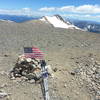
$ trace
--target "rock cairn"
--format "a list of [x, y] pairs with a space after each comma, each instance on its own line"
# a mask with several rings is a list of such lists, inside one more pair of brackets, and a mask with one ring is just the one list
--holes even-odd
[[10, 78], [13, 79], [19, 78], [23, 78], [27, 80], [35, 79], [34, 80], [36, 81], [40, 79], [41, 77], [41, 61], [37, 59], [33, 58], [35, 59], [27, 58], [23, 57], [25, 56], [20, 56], [17, 61], [14, 67], [11, 71], [10, 74]]

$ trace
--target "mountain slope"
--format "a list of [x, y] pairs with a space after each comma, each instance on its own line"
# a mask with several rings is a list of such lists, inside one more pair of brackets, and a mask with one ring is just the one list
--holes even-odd
[[18, 57], [18, 55], [23, 53], [23, 47], [31, 46], [35, 46], [40, 48], [45, 54], [45, 59], [48, 65], [49, 63], [53, 69], [57, 67], [57, 72], [54, 72], [54, 78], [49, 78], [49, 86], [50, 100], [91, 100], [91, 94], [88, 93], [87, 88], [85, 88], [85, 84], [83, 84], [80, 80], [80, 78], [74, 75], [72, 76], [70, 73], [73, 69], [77, 67], [75, 59], [80, 59], [80, 57], [85, 57], [90, 55], [91, 54], [93, 55], [100, 60], [100, 34], [95, 34], [79, 30], [73, 29], [56, 28], [49, 24], [39, 20], [33, 20], [22, 23], [16, 23], [10, 22], [12, 23], [4, 22], [0, 21], [0, 85], [1, 89], [10, 94], [9, 97], [10, 100], [43, 100], [41, 90], [41, 88], [39, 84], [31, 84], [26, 81], [20, 81], [20, 79], [14, 80], [10, 80], [6, 74], [5, 76], [5, 72], [11, 70], [9, 69], [13, 68]]

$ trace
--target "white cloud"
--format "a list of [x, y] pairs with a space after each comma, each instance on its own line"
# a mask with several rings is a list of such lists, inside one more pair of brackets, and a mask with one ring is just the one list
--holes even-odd
[[49, 7], [51, 8], [45, 7], [44, 8], [40, 8], [39, 11], [47, 11], [45, 12], [50, 11], [48, 12], [52, 11], [55, 11], [57, 9], [54, 7]]
[[24, 15], [36, 17], [48, 15], [51, 15], [47, 12], [43, 12], [38, 10], [35, 11], [30, 8], [23, 8], [21, 9], [16, 9], [18, 10], [12, 9], [0, 9], [0, 14], [4, 14], [13, 15], [18, 15], [16, 16]]
[[100, 15], [96, 15], [86, 14], [76, 14], [72, 13], [74, 14], [63, 14], [62, 17], [69, 18], [71, 18], [83, 20], [89, 20], [96, 21], [100, 22]]
[[16, 10], [8, 9], [0, 9], [0, 14], [4, 14], [13, 15], [28, 15], [26, 16], [38, 15], [39, 13], [32, 10], [33, 9], [27, 8], [24, 8]]
[[69, 13], [73, 14], [71, 13], [77, 14], [81, 14], [79, 15], [84, 14], [84, 15], [93, 14], [99, 14], [100, 16], [100, 6], [98, 5], [83, 5], [79, 6], [70, 6], [56, 7], [45, 7], [38, 9], [35, 11], [31, 10], [33, 9], [28, 8], [24, 8], [16, 10], [10, 9], [11, 10], [7, 9], [0, 9], [0, 14], [4, 14], [15, 15], [22, 15], [35, 16], [35, 15], [38, 16], [54, 14], [58, 13], [59, 15], [59, 13], [64, 14]]
[[91, 20], [100, 21], [100, 5], [84, 5], [78, 6], [68, 5], [70, 6], [56, 7], [44, 7], [39, 9], [38, 11], [43, 12], [46, 14], [50, 13], [51, 14], [59, 14], [64, 17], [71, 18], [73, 18], [85, 20]]
[[57, 9], [60, 11], [69, 11], [74, 12], [72, 11], [76, 8], [73, 6], [65, 6]]
[[69, 12], [69, 11], [72, 12], [76, 9], [75, 8], [74, 6], [65, 6], [63, 7], [57, 8], [58, 11]]
[[35, 16], [33, 17], [40, 16], [44, 16], [48, 15], [59, 14], [64, 17], [74, 18], [81, 19], [83, 18], [84, 20], [87, 19], [99, 20], [98, 21], [100, 20], [100, 6], [98, 5], [82, 5], [80, 6], [70, 6], [56, 7], [45, 7], [38, 9], [35, 11], [31, 10], [33, 9], [28, 8], [16, 9], [18, 10], [10, 9], [0, 9], [0, 14], [16, 15], [20, 15]]
[[94, 5], [85, 5], [77, 7], [76, 7], [75, 11], [76, 9], [76, 12], [85, 13], [100, 13], [100, 6]]
[[22, 10], [29, 11], [33, 10], [30, 8], [22, 8]]
[[100, 13], [100, 6], [98, 5], [83, 5], [79, 6], [69, 6], [57, 7], [59, 8], [55, 7], [48, 7], [40, 8], [39, 11], [49, 11], [47, 12], [51, 11], [49, 12], [53, 11], [66, 12], [79, 13]]

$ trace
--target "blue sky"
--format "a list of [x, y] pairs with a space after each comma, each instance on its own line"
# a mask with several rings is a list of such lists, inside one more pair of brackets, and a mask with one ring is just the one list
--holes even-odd
[[99, 21], [100, 23], [100, 0], [0, 0], [0, 14], [4, 14], [17, 15], [22, 15], [35, 16], [33, 17], [38, 16], [43, 16], [48, 15], [59, 14], [64, 17], [71, 18], [86, 20], [88, 20]]

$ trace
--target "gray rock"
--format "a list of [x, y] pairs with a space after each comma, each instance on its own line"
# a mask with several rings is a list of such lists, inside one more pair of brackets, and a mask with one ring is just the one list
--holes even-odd
[[32, 78], [29, 82], [30, 84], [34, 84], [35, 82], [34, 78], [33, 80]]
[[97, 91], [96, 95], [100, 96], [100, 91]]
[[59, 69], [55, 68], [53, 70], [54, 72], [58, 72], [56, 71]]
[[67, 86], [67, 84], [64, 84], [65, 89]]
[[74, 76], [76, 73], [73, 71], [71, 71], [70, 74]]

